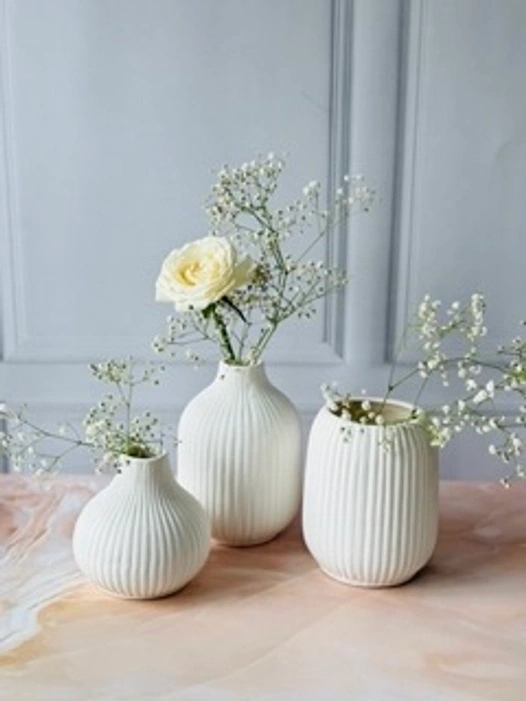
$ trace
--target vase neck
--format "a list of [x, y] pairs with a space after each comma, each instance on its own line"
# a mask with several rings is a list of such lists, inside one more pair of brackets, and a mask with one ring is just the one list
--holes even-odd
[[147, 488], [145, 489], [172, 483], [173, 479], [169, 460], [167, 455], [147, 459], [131, 458], [123, 455], [120, 461], [118, 478], [121, 486], [127, 486], [136, 489]]
[[257, 384], [264, 385], [268, 384], [268, 380], [263, 362], [255, 365], [245, 366], [230, 365], [220, 361], [216, 377], [216, 381], [220, 381], [232, 385], [241, 386], [246, 384], [251, 385]]

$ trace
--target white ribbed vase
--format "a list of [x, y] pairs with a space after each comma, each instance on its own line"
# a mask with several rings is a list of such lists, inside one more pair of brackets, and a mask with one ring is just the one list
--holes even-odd
[[79, 568], [89, 580], [108, 593], [129, 599], [147, 599], [165, 596], [178, 590], [193, 578], [205, 563], [210, 549], [210, 528], [208, 519], [201, 505], [174, 480], [167, 455], [150, 459], [122, 458], [120, 470], [108, 486], [91, 499], [84, 508], [76, 523], [73, 536], [73, 553]]
[[178, 478], [181, 484], [200, 500], [210, 517], [213, 537], [223, 543], [236, 546], [254, 545], [270, 540], [285, 528], [297, 513], [300, 499], [300, 464], [301, 436], [299, 416], [292, 403], [269, 382], [262, 364], [248, 367], [232, 366], [221, 363], [215, 381], [192, 400], [185, 409], [180, 420], [178, 435]]
[[[304, 489], [303, 518], [303, 532], [308, 549], [326, 574], [342, 582], [358, 586], [377, 587], [396, 585], [408, 580], [428, 562], [436, 545], [438, 518], [438, 452], [430, 446], [427, 431], [422, 427], [410, 422], [384, 426], [351, 426], [352, 435], [347, 440], [342, 432], [343, 421], [324, 406], [315, 418], [309, 438]], [[384, 415], [387, 421], [396, 421], [409, 415], [412, 407], [402, 402], [389, 402]], [[382, 401], [371, 397], [370, 402]]]

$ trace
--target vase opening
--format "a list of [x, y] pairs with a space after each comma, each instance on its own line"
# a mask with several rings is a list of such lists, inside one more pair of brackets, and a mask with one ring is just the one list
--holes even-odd
[[416, 418], [417, 411], [417, 407], [409, 403], [390, 399], [385, 402], [382, 398], [374, 397], [360, 397], [340, 404], [334, 409], [327, 409], [332, 415], [363, 425], [377, 425], [377, 421], [369, 416], [378, 416], [382, 417], [384, 425], [395, 425], [404, 424]]
[[167, 452], [162, 452], [164, 453], [159, 453], [148, 456], [135, 456], [124, 454], [120, 455], [119, 462], [124, 465], [128, 465], [133, 464], [138, 466], [142, 465], [144, 466], [162, 462], [169, 457]]
[[115, 464], [117, 474], [120, 475], [151, 476], [160, 474], [170, 470], [170, 462], [168, 452], [161, 453], [149, 458], [143, 457], [134, 457], [126, 455], [121, 455]]
[[254, 362], [230, 362], [225, 360], [221, 360], [219, 365], [232, 369], [237, 369], [241, 370], [255, 368], [263, 365], [263, 360], [258, 360]]

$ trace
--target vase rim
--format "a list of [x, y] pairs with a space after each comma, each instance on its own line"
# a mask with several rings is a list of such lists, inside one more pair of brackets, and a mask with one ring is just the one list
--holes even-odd
[[246, 371], [258, 369], [264, 369], [265, 365], [264, 361], [260, 360], [254, 363], [246, 364], [239, 364], [229, 363], [223, 360], [219, 360], [219, 367], [221, 370], [236, 371]]
[[[419, 410], [418, 406], [410, 402], [396, 399], [386, 399], [385, 406], [395, 409], [408, 411], [408, 415], [402, 419], [390, 422], [387, 421], [383, 424], [361, 424], [346, 417], [344, 420], [349, 424], [358, 426], [365, 429], [383, 429], [387, 427], [392, 428], [406, 426], [414, 423], [414, 417], [411, 416], [414, 410]], [[371, 396], [363, 396], [351, 397], [351, 401], [361, 402], [368, 401], [372, 404], [381, 404], [385, 401], [383, 397]], [[343, 417], [339, 416], [330, 410], [326, 403], [322, 409], [336, 420], [342, 420]]]
[[169, 459], [168, 450], [150, 457], [135, 457], [129, 456], [125, 454], [120, 454], [118, 458], [119, 463], [126, 464], [131, 464], [146, 465], [147, 463], [160, 462], [165, 459]]

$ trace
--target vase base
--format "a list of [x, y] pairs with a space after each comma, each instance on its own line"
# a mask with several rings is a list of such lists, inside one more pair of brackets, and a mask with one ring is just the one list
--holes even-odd
[[373, 589], [378, 589], [396, 587], [407, 583], [413, 579], [420, 571], [420, 569], [412, 574], [401, 579], [398, 579], [392, 582], [388, 582], [380, 583], [349, 579], [335, 575], [331, 573], [323, 568], [320, 568], [324, 575], [325, 575], [331, 579], [345, 585], [355, 587]]
[[190, 580], [177, 588], [168, 592], [150, 595], [128, 595], [109, 590], [99, 585], [92, 581], [88, 581], [89, 585], [99, 592], [109, 597], [125, 601], [150, 601], [164, 599], [168, 598], [178, 593], [190, 584]]
[[212, 539], [215, 544], [227, 547], [239, 548], [248, 547], [252, 547], [265, 544], [270, 542], [279, 536], [282, 532], [281, 530], [280, 532], [251, 540], [238, 540], [240, 541], [222, 539], [213, 537]]

